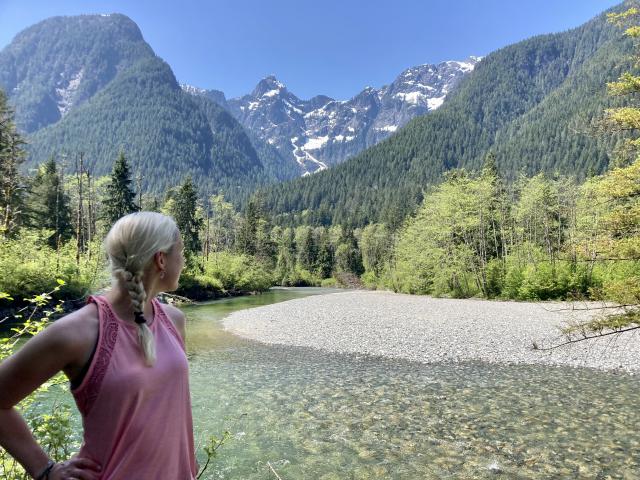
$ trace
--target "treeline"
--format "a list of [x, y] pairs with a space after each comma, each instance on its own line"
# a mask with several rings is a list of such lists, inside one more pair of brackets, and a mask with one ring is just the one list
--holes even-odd
[[0, 268], [4, 274], [0, 281], [0, 291], [9, 294], [19, 302], [22, 298], [52, 290], [58, 286], [57, 278], [66, 282], [57, 292], [62, 298], [80, 300], [87, 292], [106, 286], [108, 282], [101, 242], [111, 225], [121, 216], [140, 210], [160, 211], [174, 217], [184, 238], [187, 262], [180, 293], [196, 298], [265, 290], [274, 285], [310, 285], [333, 284], [332, 275], [337, 272], [353, 273], [350, 279], [363, 272], [358, 245], [352, 231], [341, 227], [323, 228], [300, 227], [295, 229], [273, 226], [259, 200], [252, 199], [241, 214], [220, 194], [207, 196], [189, 177], [160, 196], [142, 192], [142, 178], [133, 174], [126, 153], [121, 151], [113, 164], [110, 176], [95, 177], [87, 166], [83, 154], [64, 159], [73, 173], [66, 173], [60, 166], [60, 160], [52, 157], [27, 176], [19, 172], [25, 158], [24, 141], [18, 132], [4, 94], [0, 90], [0, 164], [2, 171], [0, 246]]
[[277, 284], [286, 286], [356, 284], [361, 280], [366, 286], [410, 293], [458, 297], [510, 298], [515, 299], [602, 298], [637, 304], [640, 293], [640, 161], [615, 168], [601, 176], [592, 176], [580, 185], [570, 177], [538, 175], [508, 182], [501, 176], [492, 153], [487, 156], [483, 169], [476, 175], [461, 169], [448, 171], [443, 183], [425, 192], [423, 202], [415, 215], [387, 223], [374, 223], [358, 229], [340, 225], [287, 227], [275, 224], [258, 195], [240, 213], [221, 195], [204, 196], [190, 177], [160, 197], [141, 193], [139, 182], [132, 176], [126, 155], [122, 151], [114, 163], [111, 176], [95, 178], [84, 168], [81, 155], [76, 160], [76, 174], [63, 176], [54, 158], [46, 162], [29, 178], [18, 174], [24, 156], [22, 141], [11, 120], [12, 113], [0, 95], [2, 113], [0, 154], [2, 159], [2, 238], [0, 265], [5, 274], [0, 282], [0, 290], [15, 295], [44, 292], [56, 286], [56, 277], [67, 282], [61, 291], [69, 298], [79, 298], [90, 289], [106, 285], [100, 242], [110, 225], [122, 215], [141, 209], [161, 211], [175, 217], [182, 233], [188, 260], [180, 292], [194, 298], [263, 290]]
[[639, 303], [640, 296], [640, 159], [628, 166], [615, 168], [603, 175], [592, 177], [580, 185], [568, 177], [548, 177], [543, 174], [520, 178], [516, 183], [506, 184], [496, 169], [493, 155], [489, 155], [485, 167], [477, 176], [462, 170], [451, 170], [442, 184], [427, 193], [420, 209], [395, 233], [383, 225], [368, 225], [362, 232], [376, 239], [375, 256], [366, 255], [364, 280], [367, 285], [411, 293], [458, 297], [480, 296], [490, 298], [540, 300], [561, 298], [574, 299], [610, 299], [625, 303]]

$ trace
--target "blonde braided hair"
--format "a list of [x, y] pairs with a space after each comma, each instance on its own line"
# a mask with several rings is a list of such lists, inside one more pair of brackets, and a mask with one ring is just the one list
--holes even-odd
[[155, 253], [160, 252], [168, 253], [179, 238], [179, 232], [174, 220], [170, 217], [156, 212], [136, 212], [120, 218], [112, 227], [105, 240], [105, 249], [108, 256], [113, 281], [120, 284], [128, 291], [134, 311], [135, 320], [138, 327], [138, 340], [147, 365], [152, 366], [155, 362], [155, 344], [153, 335], [144, 317], [144, 307], [147, 297], [144, 287], [143, 280], [144, 271], [151, 261]]

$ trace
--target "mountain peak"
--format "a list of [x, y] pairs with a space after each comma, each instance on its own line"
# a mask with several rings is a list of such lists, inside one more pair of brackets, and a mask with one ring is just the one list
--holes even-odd
[[285, 91], [286, 89], [285, 85], [280, 82], [274, 75], [269, 75], [261, 80], [257, 85], [252, 93], [253, 97], [274, 96], [280, 94], [280, 92]]

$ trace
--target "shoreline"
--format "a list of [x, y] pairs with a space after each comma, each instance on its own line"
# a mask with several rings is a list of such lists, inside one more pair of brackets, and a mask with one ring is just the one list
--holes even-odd
[[367, 355], [429, 363], [456, 363], [474, 361], [502, 364], [525, 364], [593, 368], [605, 371], [632, 373], [640, 373], [640, 331], [576, 342], [550, 351], [534, 350], [533, 343], [543, 347], [561, 343], [562, 337], [558, 328], [570, 322], [583, 321], [602, 312], [595, 310], [571, 310], [572, 302], [520, 302], [479, 299], [445, 299], [377, 291], [348, 291], [314, 296], [234, 312], [223, 320], [224, 329], [241, 337], [267, 344], [315, 348], [329, 352]]

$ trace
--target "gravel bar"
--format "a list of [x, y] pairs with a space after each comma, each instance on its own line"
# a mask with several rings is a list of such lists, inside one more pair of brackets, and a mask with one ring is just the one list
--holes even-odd
[[565, 340], [558, 329], [569, 322], [582, 321], [601, 313], [600, 304], [589, 304], [590, 311], [584, 303], [540, 302], [536, 303], [491, 301], [476, 299], [444, 299], [376, 291], [349, 291], [307, 297], [235, 312], [223, 320], [224, 328], [237, 335], [264, 343], [317, 348], [331, 352], [380, 356], [428, 363], [478, 361], [512, 364], [533, 364], [560, 365], [637, 373], [640, 369], [640, 336], [637, 331], [578, 342], [548, 351], [533, 349], [534, 342], [542, 347], [555, 345]]

